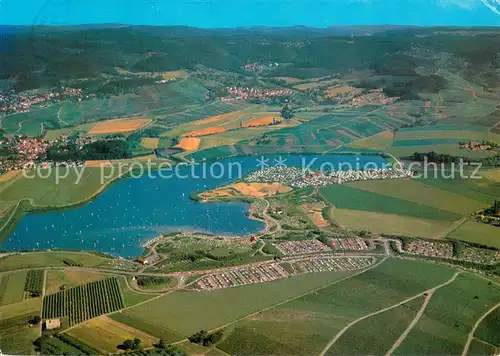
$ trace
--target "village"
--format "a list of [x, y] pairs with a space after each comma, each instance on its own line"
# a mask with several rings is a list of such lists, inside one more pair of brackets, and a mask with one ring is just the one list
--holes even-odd
[[471, 141], [467, 142], [461, 141], [458, 143], [460, 149], [467, 149], [473, 151], [485, 151], [495, 149], [499, 147], [498, 143], [482, 140], [484, 141], [477, 142], [479, 141]]
[[[47, 151], [52, 147], [56, 147], [62, 145], [66, 145], [70, 142], [80, 149], [87, 144], [97, 141], [99, 138], [91, 137], [79, 137], [71, 139], [64, 137], [52, 140], [45, 140], [38, 138], [28, 138], [18, 135], [14, 135], [0, 139], [0, 147], [5, 152], [10, 152], [10, 155], [2, 155], [0, 163], [0, 173], [4, 173], [13, 170], [31, 169], [36, 167], [47, 168], [56, 163], [46, 160]], [[82, 166], [83, 162], [66, 161], [57, 163], [58, 165], [67, 166]]]
[[48, 92], [39, 90], [28, 91], [19, 93], [11, 92], [4, 94], [0, 93], [0, 112], [11, 113], [24, 113], [30, 111], [31, 106], [36, 105], [45, 106], [49, 104], [53, 104], [64, 100], [71, 99], [81, 101], [83, 96], [82, 89], [77, 89], [66, 87], [59, 88], [60, 89]]
[[270, 99], [272, 98], [289, 96], [293, 94], [293, 91], [290, 89], [262, 89], [246, 87], [227, 87], [226, 90], [229, 96], [224, 96], [219, 98], [221, 102], [235, 100], [256, 99]]
[[303, 188], [317, 186], [325, 186], [331, 184], [339, 184], [352, 181], [409, 178], [413, 175], [411, 171], [402, 169], [390, 169], [350, 170], [342, 170], [330, 171], [326, 173], [318, 172], [308, 171], [295, 167], [266, 167], [266, 168], [252, 172], [244, 180], [250, 182], [273, 183], [280, 183], [295, 188]]

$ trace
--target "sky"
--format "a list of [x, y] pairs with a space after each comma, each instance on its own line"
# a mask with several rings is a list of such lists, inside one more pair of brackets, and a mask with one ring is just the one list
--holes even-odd
[[21, 25], [66, 25], [108, 23], [157, 25], [182, 25], [206, 28], [215, 28], [253, 26], [287, 26], [302, 25], [314, 27], [325, 27], [339, 25], [378, 25], [387, 24], [433, 26], [437, 25], [456, 26], [500, 26], [500, 0], [0, 0], [0, 24]]

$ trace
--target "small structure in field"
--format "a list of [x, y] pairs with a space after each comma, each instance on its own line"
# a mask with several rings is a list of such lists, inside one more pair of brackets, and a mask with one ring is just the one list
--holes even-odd
[[47, 319], [45, 322], [46, 329], [49, 330], [57, 329], [61, 327], [61, 323], [60, 319]]

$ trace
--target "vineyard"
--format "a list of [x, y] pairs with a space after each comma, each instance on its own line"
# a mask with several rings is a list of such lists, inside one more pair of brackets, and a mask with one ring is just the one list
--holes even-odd
[[58, 318], [67, 316], [69, 320], [69, 326], [71, 326], [92, 318], [118, 310], [124, 307], [124, 304], [118, 281], [115, 277], [88, 283], [83, 285], [67, 289], [57, 293], [45, 296], [43, 303], [42, 317], [45, 319], [52, 318]]
[[34, 297], [40, 296], [42, 294], [44, 274], [44, 270], [28, 270], [25, 281], [24, 290], [26, 292], [31, 296]]

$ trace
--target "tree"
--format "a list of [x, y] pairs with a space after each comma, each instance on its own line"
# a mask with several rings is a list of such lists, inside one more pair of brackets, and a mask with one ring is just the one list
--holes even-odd
[[133, 341], [133, 345], [132, 345], [134, 350], [139, 350], [141, 347], [141, 343], [142, 343], [141, 339], [135, 338]]
[[120, 348], [124, 349], [125, 350], [130, 350], [134, 348], [134, 341], [129, 339], [126, 339], [122, 344]]
[[29, 324], [36, 325], [34, 324], [39, 324], [41, 320], [40, 316], [33, 316], [33, 317], [29, 319]]
[[160, 349], [165, 349], [165, 344], [163, 339], [160, 339], [157, 345], [155, 346]]
[[294, 114], [294, 112], [292, 108], [287, 104], [282, 108], [281, 112], [281, 116], [285, 119], [289, 119], [293, 118]]

